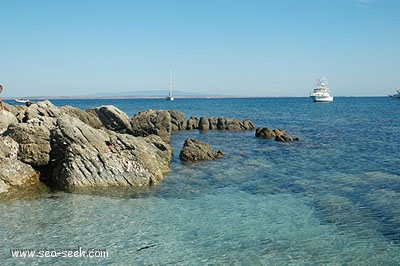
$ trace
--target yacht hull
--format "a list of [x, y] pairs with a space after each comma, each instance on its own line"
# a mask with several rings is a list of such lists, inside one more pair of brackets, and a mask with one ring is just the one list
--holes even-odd
[[333, 101], [333, 97], [331, 96], [310, 96], [313, 101], [316, 102], [331, 102]]

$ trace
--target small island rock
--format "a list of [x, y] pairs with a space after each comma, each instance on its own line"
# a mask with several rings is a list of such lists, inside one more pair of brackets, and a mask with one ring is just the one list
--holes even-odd
[[214, 151], [209, 144], [206, 143], [202, 141], [192, 138], [187, 138], [185, 141], [182, 149], [179, 156], [182, 161], [189, 162], [203, 160], [213, 160], [218, 158], [222, 158], [224, 154], [222, 151]]

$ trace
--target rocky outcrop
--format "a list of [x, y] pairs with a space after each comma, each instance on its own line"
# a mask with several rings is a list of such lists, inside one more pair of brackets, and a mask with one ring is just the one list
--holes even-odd
[[[69, 106], [57, 107], [48, 101], [44, 101], [13, 109], [14, 114], [4, 110], [0, 114], [1, 126], [4, 132], [0, 133], [0, 141], [10, 145], [0, 145], [0, 192], [6, 192], [10, 190], [39, 180], [38, 171], [41, 175], [40, 180], [68, 191], [79, 189], [113, 186], [147, 186], [159, 182], [168, 171], [173, 151], [171, 146], [158, 136], [149, 133], [144, 137], [134, 137], [130, 119], [124, 112], [113, 106], [103, 106], [85, 111]], [[160, 121], [149, 120], [160, 127], [158, 133], [165, 128], [170, 129], [169, 113], [165, 111], [158, 111], [156, 116]], [[165, 138], [169, 143], [169, 135]]]
[[299, 141], [299, 138], [290, 136], [291, 135], [287, 134], [285, 130], [281, 129], [277, 129], [271, 130], [270, 128], [266, 127], [258, 127], [256, 130], [255, 136], [258, 137], [268, 139], [274, 138], [277, 141], [283, 142], [292, 141]]
[[57, 127], [51, 131], [51, 152], [53, 172], [52, 176], [53, 182], [63, 189], [71, 191], [78, 189], [96, 187], [119, 186], [146, 186], [154, 184], [161, 180], [164, 174], [169, 171], [169, 164], [172, 158], [172, 150], [171, 146], [162, 141], [160, 137], [152, 135], [146, 138], [136, 137], [131, 135], [105, 131], [101, 129], [96, 129], [83, 123], [78, 119], [71, 117], [62, 117], [57, 120]]
[[185, 140], [184, 144], [179, 156], [182, 161], [186, 162], [190, 162], [202, 160], [212, 160], [223, 157], [223, 152], [221, 151], [214, 151], [210, 145], [202, 141], [193, 138], [189, 138]]
[[155, 110], [151, 109], [146, 111], [140, 112], [131, 119], [132, 133], [135, 136], [141, 136], [143, 137], [151, 135], [155, 135], [160, 136], [162, 140], [168, 143], [170, 142], [171, 128], [172, 128], [171, 123], [171, 116], [169, 111], [163, 110]]

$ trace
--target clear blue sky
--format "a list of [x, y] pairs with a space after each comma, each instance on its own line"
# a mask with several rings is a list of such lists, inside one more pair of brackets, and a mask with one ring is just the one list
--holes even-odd
[[334, 95], [358, 96], [385, 95], [392, 93], [400, 86], [400, 0], [278, 0], [140, 0], [0, 0], [0, 84], [4, 85], [3, 97], [56, 96], [73, 96], [104, 92], [116, 92], [151, 90], [168, 90], [169, 64], [173, 65], [174, 89], [182, 91], [244, 96], [308, 96], [319, 76], [326, 76]]

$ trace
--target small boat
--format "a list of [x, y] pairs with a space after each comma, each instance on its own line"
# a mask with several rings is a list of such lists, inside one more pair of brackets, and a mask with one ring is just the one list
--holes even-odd
[[400, 89], [397, 89], [395, 94], [392, 94], [388, 96], [391, 97], [393, 99], [400, 100]]
[[31, 101], [28, 99], [22, 98], [18, 98], [13, 100], [19, 103], [26, 103]]
[[327, 79], [325, 77], [321, 77], [318, 82], [316, 86], [313, 91], [313, 92], [310, 93], [310, 96], [314, 102], [331, 102], [333, 101], [333, 97], [330, 90], [329, 91]]
[[172, 92], [172, 67], [170, 64], [170, 68], [169, 83], [169, 92], [167, 96], [166, 95], [166, 100], [169, 101], [174, 101], [174, 98]]

